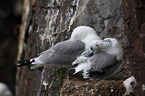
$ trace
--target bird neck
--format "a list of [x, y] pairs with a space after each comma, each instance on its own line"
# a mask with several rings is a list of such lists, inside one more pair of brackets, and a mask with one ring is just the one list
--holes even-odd
[[82, 40], [81, 41], [85, 43], [85, 49], [89, 49], [89, 46], [92, 41], [97, 40], [101, 40], [100, 37], [97, 36], [97, 35], [91, 34], [93, 35], [89, 35]]

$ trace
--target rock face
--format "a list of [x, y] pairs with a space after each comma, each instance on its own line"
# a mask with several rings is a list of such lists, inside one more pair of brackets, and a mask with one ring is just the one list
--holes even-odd
[[141, 90], [142, 83], [143, 85], [145, 82], [145, 74], [144, 76], [145, 68], [145, 54], [144, 56], [145, 51], [144, 47], [145, 43], [144, 44], [145, 38], [145, 31], [143, 25], [144, 27], [145, 17], [145, 12], [143, 11], [145, 8], [145, 2], [140, 0], [127, 0], [129, 1], [123, 0], [123, 15], [125, 26], [124, 28], [125, 32], [126, 37], [127, 35], [129, 45], [127, 46], [126, 47], [126, 56], [128, 60], [129, 66], [130, 69], [133, 74], [136, 78], [139, 84], [139, 87], [136, 93], [137, 93], [138, 96], [144, 96], [145, 94]]
[[[26, 19], [26, 26], [23, 30], [27, 31], [26, 32], [26, 36], [30, 36], [27, 40], [27, 47], [25, 51], [25, 55], [24, 59], [29, 59], [36, 56], [41, 52], [49, 48], [58, 42], [69, 38], [72, 31], [75, 27], [81, 25], [85, 25], [93, 27], [101, 38], [111, 37], [116, 38], [122, 43], [123, 48], [127, 48], [127, 46], [130, 46], [128, 40], [128, 35], [124, 35], [124, 27], [122, 15], [122, 0], [37, 0], [33, 0], [30, 6], [29, 16], [30, 17]], [[61, 74], [65, 74], [63, 70], [59, 70], [56, 66], [46, 66], [48, 67], [44, 67], [41, 71], [39, 70], [30, 71], [27, 67], [23, 67], [22, 69], [19, 68], [18, 74], [22, 75], [21, 76], [17, 78], [18, 85], [17, 88], [17, 96], [51, 96], [56, 96], [60, 94], [59, 90], [64, 79], [64, 76]], [[57, 73], [60, 73], [56, 76], [51, 76]], [[124, 50], [128, 50], [130, 49], [126, 49]]]

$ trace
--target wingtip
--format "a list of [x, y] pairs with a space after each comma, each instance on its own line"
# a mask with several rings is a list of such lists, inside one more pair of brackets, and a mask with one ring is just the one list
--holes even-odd
[[33, 61], [27, 60], [19, 60], [17, 66], [17, 67], [28, 66], [26, 65], [31, 65]]

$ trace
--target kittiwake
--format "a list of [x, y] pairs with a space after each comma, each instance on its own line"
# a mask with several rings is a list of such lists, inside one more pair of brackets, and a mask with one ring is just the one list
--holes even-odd
[[72, 65], [78, 64], [76, 68], [75, 66], [75, 73], [73, 74], [79, 73], [77, 72], [83, 71], [83, 78], [90, 78], [105, 79], [113, 75], [118, 72], [119, 72], [122, 67], [123, 63], [122, 64], [123, 58], [123, 51], [120, 43], [114, 38], [107, 38], [103, 40], [95, 40], [91, 42], [89, 49], [89, 51], [85, 51], [88, 55], [88, 53], [93, 55], [91, 55], [85, 56], [84, 54], [76, 59], [72, 64], [74, 64]]
[[29, 68], [33, 69], [43, 66], [45, 66], [49, 64], [53, 64], [57, 65], [56, 64], [60, 65], [65, 66], [69, 65], [70, 66], [75, 59], [79, 56], [81, 55], [84, 50], [88, 50], [89, 48], [90, 43], [95, 40], [100, 40], [100, 37], [99, 37], [94, 29], [90, 27], [86, 26], [79, 26], [77, 27], [73, 30], [73, 31], [71, 35], [71, 38], [68, 40], [60, 42], [53, 46], [49, 49], [43, 52], [41, 52], [39, 56], [35, 58], [28, 60], [20, 61], [18, 65], [19, 66], [28, 65], [32, 66]]

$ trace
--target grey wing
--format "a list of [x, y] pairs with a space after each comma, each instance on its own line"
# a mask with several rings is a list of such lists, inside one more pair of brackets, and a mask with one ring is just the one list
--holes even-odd
[[92, 69], [90, 70], [93, 71], [100, 73], [105, 73], [108, 69], [109, 71], [109, 67], [110, 68], [116, 64], [117, 64], [117, 61], [116, 56], [108, 54], [109, 53], [102, 52], [98, 52], [100, 53], [95, 54], [91, 57], [89, 59], [90, 65]]
[[81, 54], [85, 49], [85, 44], [83, 42], [79, 41], [72, 41], [66, 40], [68, 41], [65, 41], [58, 43], [50, 49], [47, 50], [41, 53], [39, 57], [37, 57], [37, 59], [35, 60], [37, 60], [44, 63], [54, 64], [67, 65], [71, 65], [74, 60], [80, 55], [81, 55]]

